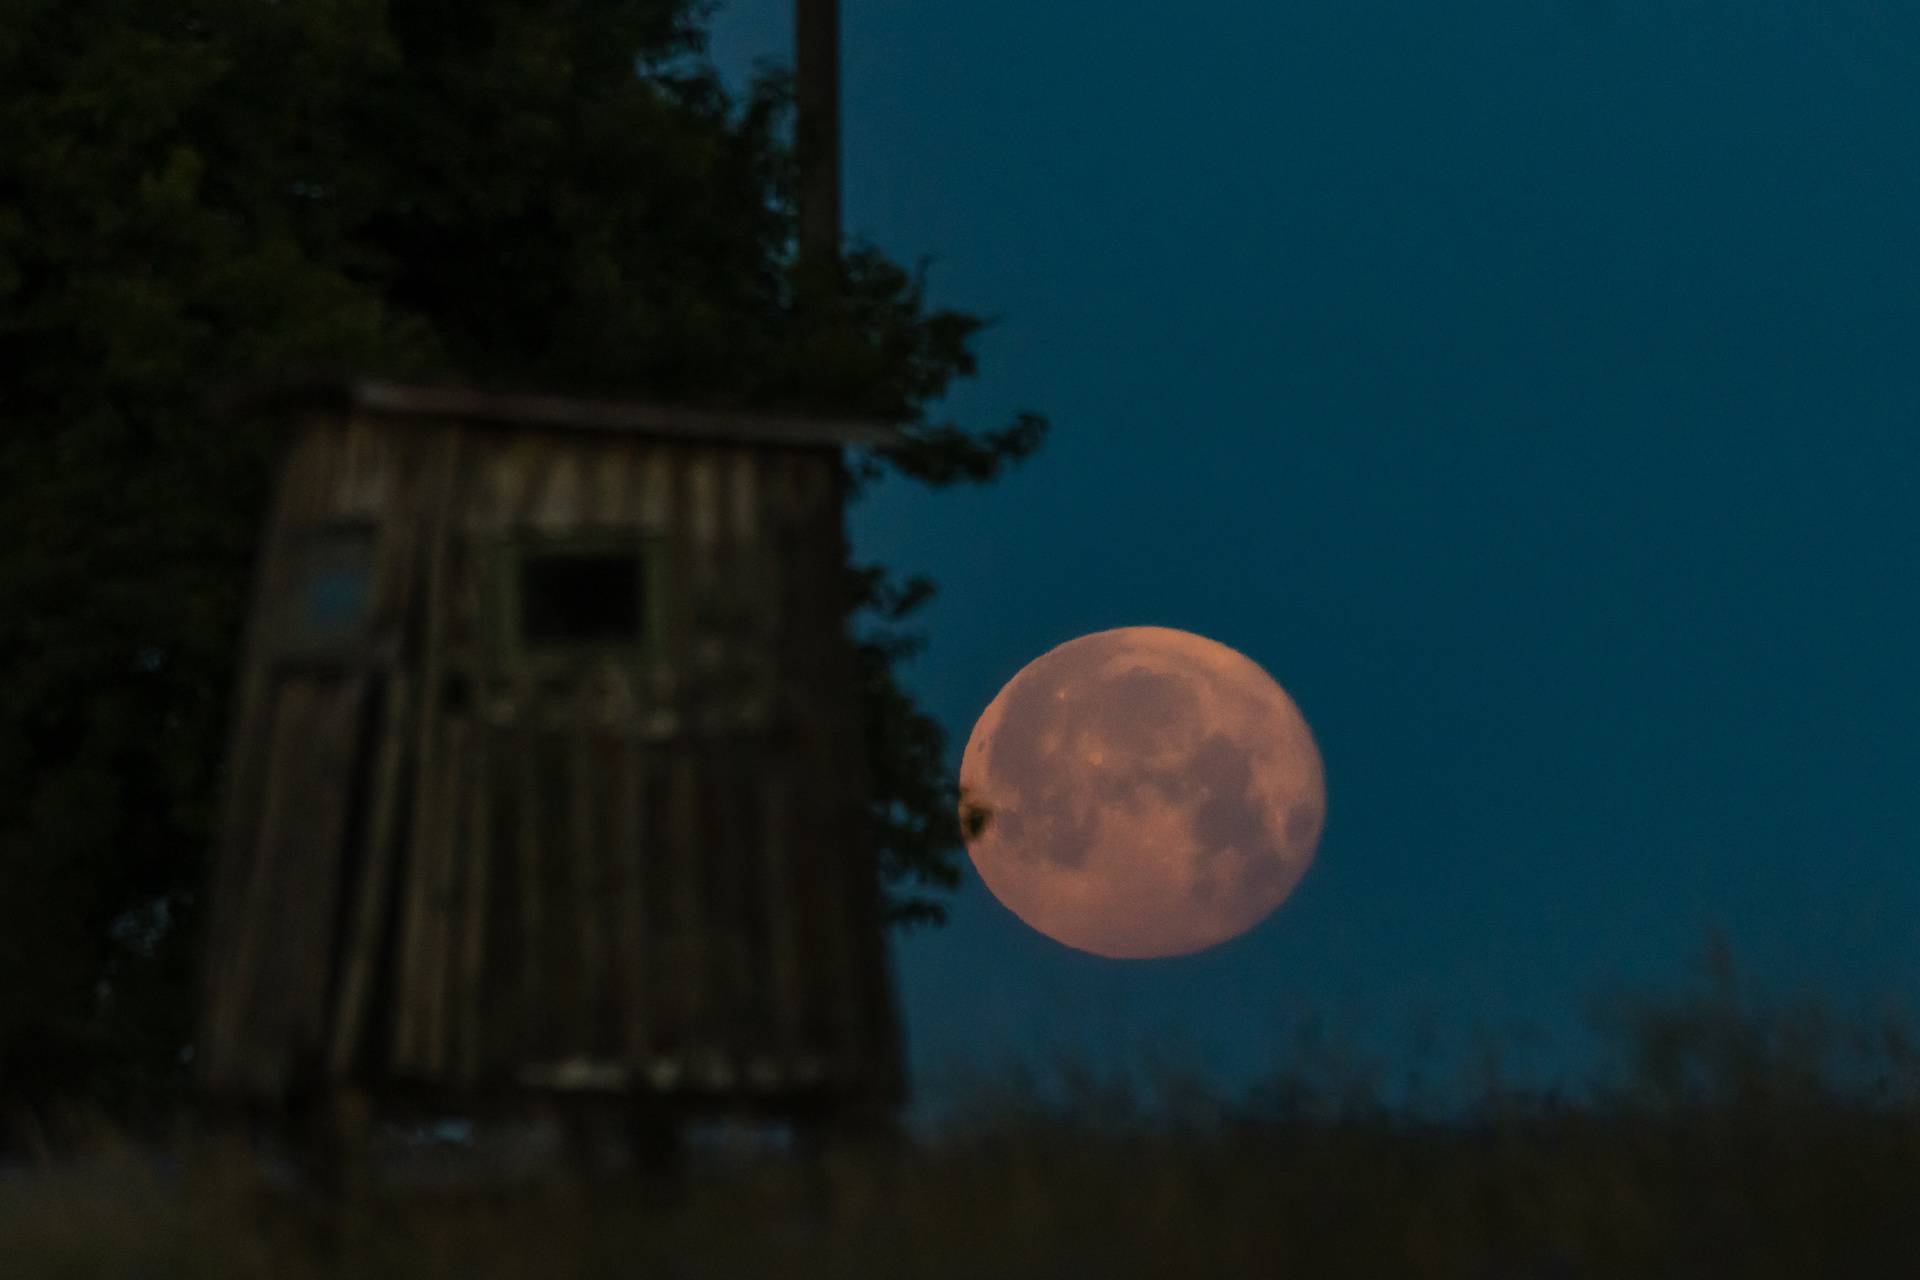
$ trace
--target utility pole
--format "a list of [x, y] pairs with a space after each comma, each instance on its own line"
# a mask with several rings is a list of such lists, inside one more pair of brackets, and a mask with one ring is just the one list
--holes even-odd
[[839, 0], [795, 0], [796, 102], [796, 159], [799, 169], [798, 212], [801, 259], [821, 263], [837, 261], [841, 234], [839, 88]]

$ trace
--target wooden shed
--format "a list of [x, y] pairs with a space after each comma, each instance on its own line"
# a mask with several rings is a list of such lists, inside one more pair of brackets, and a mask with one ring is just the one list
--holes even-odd
[[275, 1103], [333, 1088], [423, 1088], [451, 1098], [527, 1088], [793, 1107], [825, 1099], [891, 1103], [901, 1088], [897, 1024], [881, 926], [855, 675], [847, 637], [841, 446], [887, 444], [888, 426], [356, 383], [278, 397], [288, 448], [260, 559], [232, 738], [228, 802], [213, 881], [198, 1071], [214, 1095]]

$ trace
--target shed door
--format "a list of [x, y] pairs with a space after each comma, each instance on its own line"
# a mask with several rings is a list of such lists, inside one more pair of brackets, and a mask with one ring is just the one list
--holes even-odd
[[213, 1086], [270, 1095], [311, 1082], [326, 1070], [342, 974], [337, 941], [365, 864], [383, 755], [392, 763], [382, 739], [396, 717], [391, 660], [370, 642], [368, 624], [379, 531], [372, 524], [321, 524], [291, 531], [256, 639], [263, 688], [252, 720], [236, 744], [236, 788], [245, 797], [230, 829], [214, 924], [215, 969], [211, 976], [206, 1071]]

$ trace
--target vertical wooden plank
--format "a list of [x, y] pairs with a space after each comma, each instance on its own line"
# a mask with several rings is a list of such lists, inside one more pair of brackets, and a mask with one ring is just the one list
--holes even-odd
[[[790, 451], [769, 448], [755, 452], [756, 535], [754, 541], [759, 551], [758, 561], [764, 578], [761, 591], [764, 615], [774, 638], [784, 642], [782, 631], [787, 615], [786, 593], [790, 588], [785, 576], [791, 534], [785, 490], [785, 479]], [[776, 644], [776, 657], [784, 650], [784, 644]]]
[[367, 589], [365, 624], [369, 638], [392, 653], [405, 622], [421, 552], [422, 522], [410, 505], [397, 502], [379, 519]]
[[549, 718], [538, 733], [534, 754], [525, 765], [532, 777], [535, 809], [532, 818], [540, 844], [537, 874], [542, 886], [543, 917], [538, 944], [539, 982], [534, 1013], [538, 1030], [532, 1049], [541, 1062], [579, 1053], [586, 1023], [581, 964], [578, 877], [573, 834], [573, 757], [578, 736], [575, 725]]
[[768, 916], [768, 949], [775, 1044], [783, 1064], [790, 1064], [801, 1048], [804, 1007], [802, 942], [798, 913], [804, 908], [796, 893], [792, 871], [795, 820], [790, 780], [783, 761], [770, 763], [765, 776], [761, 828], [761, 891]]
[[647, 704], [645, 685], [635, 670], [635, 654], [625, 652], [601, 662], [592, 674], [599, 687], [593, 710], [594, 721], [602, 732], [622, 733], [628, 731], [637, 721]]
[[685, 447], [681, 452], [687, 490], [687, 515], [683, 529], [703, 585], [707, 585], [712, 573], [712, 556], [720, 540], [724, 511], [720, 505], [720, 451], [706, 447]]
[[460, 1083], [471, 1085], [478, 1079], [485, 1053], [482, 1020], [490, 1006], [487, 955], [491, 917], [492, 857], [495, 826], [493, 811], [493, 732], [481, 722], [474, 733], [472, 787], [460, 801], [467, 816], [468, 843], [466, 848], [465, 891], [457, 971], [458, 1047], [455, 1074]]
[[585, 464], [578, 444], [544, 437], [541, 442], [544, 447], [531, 496], [530, 523], [542, 533], [559, 534], [574, 532], [579, 529], [585, 497]]
[[[449, 676], [460, 683], [455, 708], [467, 714], [476, 708], [481, 687], [473, 678], [484, 673], [486, 606], [480, 579], [486, 550], [483, 544], [477, 546], [457, 514], [450, 518], [450, 545], [445, 567], [447, 578], [443, 600], [443, 642]], [[471, 489], [472, 465], [462, 468], [461, 491]]]
[[534, 468], [532, 446], [523, 436], [492, 434], [477, 437], [473, 443], [479, 474], [470, 502], [463, 510], [463, 524], [470, 534], [497, 536], [508, 531], [521, 521], [532, 500], [530, 492]]
[[288, 679], [277, 702], [268, 822], [261, 831], [263, 865], [247, 901], [237, 1003], [237, 1074], [251, 1092], [275, 1097], [289, 1085], [291, 1069], [323, 1049], [327, 987], [332, 970], [334, 904], [339, 885], [351, 764], [364, 695], [364, 677], [333, 675]]
[[546, 901], [540, 829], [540, 795], [538, 772], [535, 766], [535, 736], [529, 724], [521, 733], [516, 772], [516, 806], [520, 905], [521, 970], [519, 977], [520, 1046], [523, 1054], [540, 1046], [548, 1020], [542, 1007], [545, 995]]
[[570, 905], [572, 942], [576, 949], [575, 970], [577, 977], [569, 996], [580, 1011], [567, 1048], [590, 1053], [600, 1049], [599, 1038], [602, 976], [606, 966], [606, 947], [602, 925], [603, 893], [596, 797], [600, 771], [595, 756], [595, 736], [585, 724], [575, 726], [567, 743], [568, 839], [560, 851], [570, 859], [573, 901]]
[[453, 763], [448, 728], [436, 735], [439, 751], [421, 762], [420, 778], [407, 847], [406, 873], [402, 890], [392, 1045], [394, 1069], [416, 1077], [428, 1071], [436, 950], [443, 934], [441, 887], [452, 852], [448, 819], [452, 812]]
[[725, 517], [722, 527], [722, 540], [725, 550], [725, 570], [730, 600], [736, 620], [749, 620], [759, 584], [753, 571], [754, 561], [753, 552], [759, 541], [759, 451], [751, 448], [734, 448], [725, 454]]
[[741, 545], [751, 545], [759, 536], [760, 511], [759, 472], [763, 452], [756, 448], [739, 448], [731, 451], [729, 461], [729, 527], [732, 538]]
[[655, 441], [641, 449], [637, 456], [641, 471], [637, 512], [642, 530], [647, 536], [664, 537], [672, 534], [673, 447]]
[[808, 906], [804, 920], [807, 931], [806, 954], [808, 963], [807, 1004], [815, 1049], [831, 1055], [844, 1044], [843, 999], [850, 978], [842, 886], [838, 870], [841, 850], [837, 846], [840, 831], [833, 812], [840, 781], [825, 767], [823, 755], [814, 752], [807, 757], [800, 772], [806, 810], [803, 887]]
[[681, 450], [689, 497], [687, 532], [697, 553], [705, 554], [711, 551], [719, 539], [724, 516], [721, 498], [721, 452], [713, 447], [687, 446]]
[[726, 785], [721, 797], [720, 828], [728, 893], [730, 981], [734, 994], [736, 1048], [741, 1055], [763, 1051], [770, 1041], [768, 918], [760, 844], [760, 814], [766, 761], [747, 739], [734, 738], [728, 752]]
[[804, 477], [810, 460], [800, 451], [788, 450], [779, 457], [773, 479], [778, 526], [778, 594], [781, 600], [779, 652], [783, 660], [782, 684], [794, 711], [808, 710], [795, 727], [802, 735], [817, 732], [817, 724], [811, 713], [811, 704], [820, 676], [818, 620], [820, 616], [823, 584], [818, 581], [814, 556], [809, 555], [808, 542], [815, 532], [808, 518]]
[[395, 505], [395, 492], [400, 480], [400, 467], [409, 442], [400, 437], [391, 424], [356, 416], [346, 422], [341, 439], [338, 465], [330, 495], [331, 512], [336, 518], [377, 519]]
[[744, 765], [737, 746], [742, 688], [741, 585], [734, 571], [738, 558], [737, 448], [702, 448], [693, 457], [695, 553], [705, 610], [698, 618], [701, 629], [704, 702], [699, 731], [707, 739], [702, 756], [700, 854], [703, 868], [704, 926], [707, 935], [712, 983], [710, 1037], [726, 1061], [709, 1064], [710, 1085], [735, 1076], [753, 1029], [749, 1010], [753, 999], [747, 936], [749, 863], [745, 859], [741, 806]]
[[391, 675], [383, 724], [373, 768], [372, 801], [359, 883], [355, 892], [356, 907], [343, 942], [342, 977], [333, 1014], [329, 1069], [335, 1079], [351, 1074], [365, 1038], [371, 991], [383, 943], [400, 811], [405, 802], [404, 755], [405, 711], [413, 689], [404, 670]]
[[681, 723], [682, 741], [693, 745], [684, 755], [689, 771], [677, 832], [687, 897], [680, 924], [688, 941], [688, 972], [697, 977], [694, 1023], [699, 1055], [711, 1054], [729, 1034], [733, 996], [730, 966], [727, 870], [717, 821], [725, 754], [716, 748], [713, 735], [724, 730], [724, 594], [720, 578], [720, 541], [724, 523], [720, 451], [707, 446], [682, 449], [684, 516], [678, 523], [688, 590], [683, 619], [688, 635], [681, 651], [688, 698]]
[[628, 979], [623, 971], [627, 953], [625, 936], [627, 855], [621, 844], [631, 786], [627, 772], [631, 719], [629, 715], [598, 730], [595, 748], [596, 776], [593, 796], [598, 882], [595, 910], [602, 941], [595, 1029], [596, 1053], [610, 1060], [620, 1060], [626, 1043]]
[[433, 889], [432, 867], [418, 865], [440, 854], [439, 848], [422, 848], [422, 842], [443, 834], [435, 829], [436, 808], [445, 802], [446, 774], [440, 759], [445, 715], [442, 697], [446, 673], [445, 637], [447, 613], [448, 559], [452, 535], [451, 518], [458, 494], [464, 430], [455, 423], [435, 432], [433, 454], [428, 473], [426, 531], [422, 539], [426, 562], [416, 621], [409, 619], [414, 641], [402, 653], [416, 662], [421, 673], [413, 761], [423, 783], [416, 790], [410, 831], [407, 874], [409, 899], [404, 905], [405, 930], [401, 938], [400, 997], [396, 1002], [393, 1035], [395, 1067], [418, 1070], [421, 1046], [419, 1018], [423, 1011], [419, 984], [425, 975], [426, 899]]
[[588, 448], [584, 461], [586, 469], [586, 489], [581, 515], [582, 523], [593, 527], [610, 529], [631, 527], [628, 519], [629, 487], [634, 477], [629, 460], [635, 449], [627, 440], [595, 440]]
[[695, 533], [705, 547], [713, 549], [732, 536], [735, 514], [734, 474], [736, 457], [740, 450], [736, 445], [706, 444], [692, 450], [690, 458], [699, 514]]
[[451, 1062], [450, 1031], [451, 982], [458, 971], [453, 958], [461, 931], [456, 925], [464, 911], [462, 899], [471, 876], [462, 865], [469, 832], [464, 821], [470, 807], [465, 800], [472, 726], [468, 716], [448, 716], [443, 739], [443, 798], [439, 807], [437, 849], [431, 881], [431, 899], [427, 915], [426, 964], [422, 979], [420, 1070], [433, 1079], [443, 1078]]
[[272, 1002], [270, 948], [262, 949], [272, 939], [272, 915], [279, 890], [279, 850], [290, 821], [298, 779], [289, 766], [307, 726], [310, 689], [300, 682], [275, 689], [265, 711], [265, 762], [261, 812], [250, 853], [252, 865], [232, 921], [233, 933], [210, 1038], [216, 1082], [249, 1090], [276, 1089], [280, 1081], [260, 1078], [260, 1030], [256, 1025], [255, 1003], [263, 990], [266, 1001]]
[[706, 1025], [709, 1010], [711, 983], [709, 977], [702, 896], [698, 814], [700, 765], [693, 750], [684, 747], [672, 754], [670, 766], [670, 856], [676, 867], [673, 882], [674, 987], [678, 993], [682, 1032]]
[[719, 634], [724, 618], [719, 570], [720, 535], [723, 527], [720, 482], [719, 456], [714, 449], [691, 448], [684, 451], [683, 472], [687, 510], [680, 527], [688, 569], [688, 622], [691, 629], [691, 644], [685, 652], [690, 677], [702, 703], [696, 710], [696, 722], [703, 727], [713, 722], [715, 665], [723, 652], [723, 637]]
[[649, 796], [647, 757], [637, 734], [630, 730], [622, 735], [616, 795], [613, 853], [619, 872], [619, 944], [614, 950], [619, 958], [621, 1035], [619, 1048], [631, 1060], [645, 1054], [650, 1046], [651, 1001], [650, 930], [647, 911], [650, 887], [646, 862], [651, 850], [644, 842], [644, 818]]
[[749, 732], [765, 732], [775, 680], [773, 652], [778, 644], [773, 618], [777, 610], [777, 591], [769, 569], [768, 536], [763, 517], [765, 451], [756, 447], [735, 450], [730, 471], [727, 572], [733, 604], [737, 650], [734, 656], [739, 708]]
[[282, 848], [288, 894], [276, 923], [282, 934], [270, 944], [285, 951], [291, 965], [292, 985], [279, 995], [285, 1004], [294, 1042], [302, 1057], [323, 1050], [329, 1013], [327, 1002], [338, 940], [333, 936], [338, 896], [342, 893], [349, 804], [361, 723], [367, 713], [368, 676], [364, 672], [320, 677], [314, 718], [303, 733], [299, 821], [289, 832], [290, 842]]
[[727, 756], [723, 743], [702, 743], [697, 784], [695, 841], [699, 861], [700, 911], [693, 924], [705, 953], [707, 1003], [702, 1012], [702, 1044], [709, 1048], [731, 1041], [735, 1028], [738, 994], [733, 968], [734, 936], [738, 923], [724, 837], [723, 814], [726, 800]]
[[522, 1055], [525, 1045], [525, 879], [520, 811], [524, 768], [524, 735], [520, 727], [489, 726], [489, 794], [481, 799], [488, 804], [489, 847], [488, 908], [482, 971], [486, 976], [486, 989], [479, 994], [479, 1076], [491, 1078]]
[[681, 869], [674, 817], [675, 791], [674, 766], [676, 749], [650, 742], [641, 753], [645, 781], [642, 796], [642, 855], [644, 864], [647, 973], [648, 1048], [653, 1051], [682, 1039], [686, 1023], [685, 990], [682, 981], [685, 965], [678, 925], [684, 895], [680, 883]]
[[656, 646], [638, 689], [640, 712], [644, 722], [670, 719], [678, 713], [678, 678], [682, 637], [677, 620], [684, 615], [685, 583], [679, 556], [673, 545], [676, 504], [674, 455], [670, 447], [654, 440], [636, 451], [637, 481], [634, 514], [644, 537], [665, 550], [660, 554], [648, 554], [649, 629]]

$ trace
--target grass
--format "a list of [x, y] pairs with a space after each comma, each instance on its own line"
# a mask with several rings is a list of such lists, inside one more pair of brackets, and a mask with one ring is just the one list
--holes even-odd
[[716, 1163], [679, 1179], [553, 1177], [511, 1189], [357, 1193], [329, 1199], [279, 1186], [248, 1156], [187, 1139], [171, 1146], [176, 1162], [99, 1134], [0, 1182], [0, 1275], [30, 1280], [342, 1277], [483, 1280], [492, 1277], [901, 1277], [1344, 1277], [1909, 1277], [1920, 1273], [1920, 1055], [1905, 1020], [1892, 1017], [1849, 1028], [1810, 1010], [1756, 1011], [1725, 982], [1697, 993], [1617, 1010], [1618, 1072], [1576, 1100], [1495, 1090], [1444, 1123], [1379, 1105], [1363, 1086], [1278, 1070], [1273, 1085], [1231, 1099], [1210, 1095], [1188, 1075], [1150, 1097], [1083, 1069], [991, 1080], [938, 1130], [892, 1148], [831, 1149], [808, 1161], [771, 1156]]

